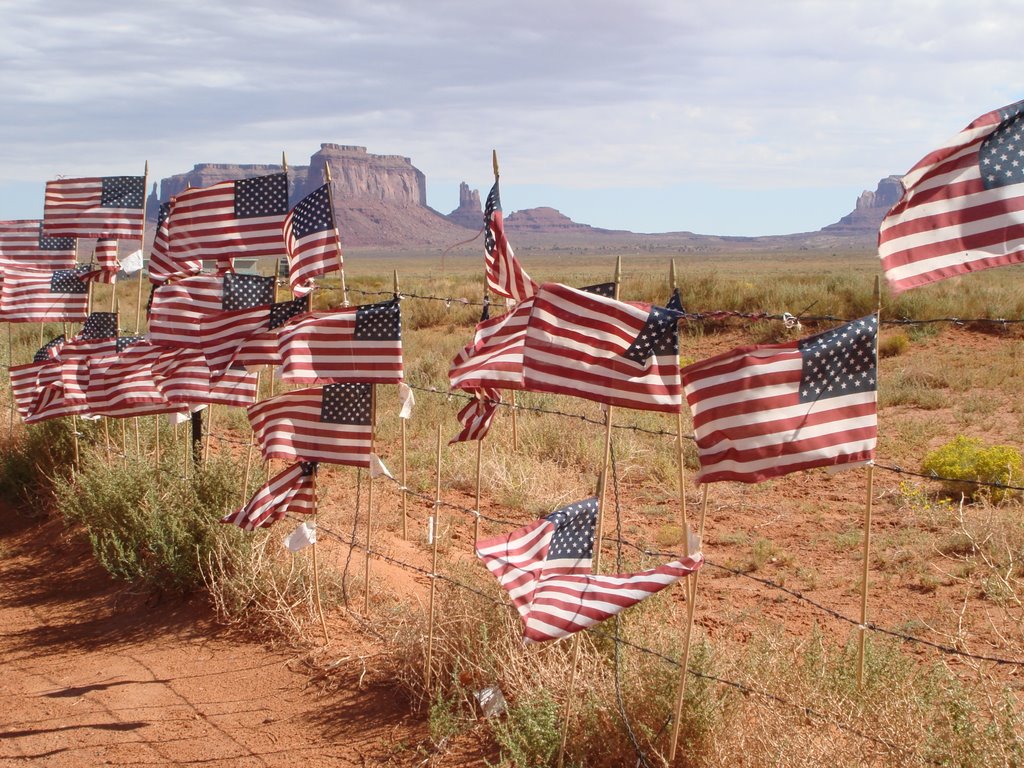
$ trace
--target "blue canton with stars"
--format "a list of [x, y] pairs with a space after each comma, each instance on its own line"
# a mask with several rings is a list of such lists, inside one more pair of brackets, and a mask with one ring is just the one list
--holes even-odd
[[1021, 121], [1024, 117], [1024, 99], [1000, 110], [1001, 121], [998, 127], [984, 139], [979, 150], [979, 160], [981, 176], [985, 190], [1011, 185], [1024, 181], [1024, 126]]
[[310, 295], [284, 302], [278, 302], [273, 304], [270, 309], [269, 320], [269, 329], [273, 330], [283, 325], [297, 315], [308, 312], [310, 307]]
[[877, 390], [876, 350], [877, 318], [872, 315], [800, 341], [799, 348], [802, 358], [802, 370], [799, 395], [799, 402], [804, 403], [855, 393], [871, 392]]
[[616, 284], [613, 282], [608, 282], [583, 287], [579, 290], [608, 298], [614, 298]]
[[235, 218], [253, 218], [278, 215], [283, 216], [288, 213], [288, 182], [286, 173], [277, 173], [248, 179], [236, 180], [235, 185], [234, 208]]
[[88, 265], [82, 265], [85, 266], [69, 270], [60, 270], [54, 271], [51, 278], [50, 289], [50, 293], [79, 294], [84, 294], [88, 293], [88, 283], [80, 278], [89, 271]]
[[325, 184], [298, 203], [292, 211], [293, 236], [296, 240], [301, 239], [311, 234], [331, 230], [335, 226], [330, 194], [328, 185]]
[[622, 355], [628, 359], [639, 364], [644, 364], [652, 354], [657, 356], [664, 355], [678, 356], [678, 327], [677, 323], [680, 313], [663, 307], [652, 306], [647, 320], [643, 328], [630, 346]]
[[336, 383], [323, 386], [320, 421], [325, 423], [361, 425], [370, 425], [371, 419], [372, 389], [373, 385], [368, 383]]
[[307, 477], [312, 475], [316, 473], [318, 468], [318, 462], [301, 462], [301, 475]]
[[545, 518], [555, 526], [546, 559], [588, 559], [592, 558], [598, 506], [597, 497], [592, 497], [563, 507], [550, 514]]
[[362, 306], [357, 309], [354, 336], [355, 340], [377, 340], [396, 341], [401, 338], [401, 319], [399, 302], [395, 299], [387, 302]]
[[33, 358], [33, 362], [38, 363], [43, 362], [47, 362], [52, 359], [50, 351], [64, 345], [65, 339], [64, 335], [59, 335], [47, 343], [36, 351]]
[[111, 338], [118, 335], [118, 317], [117, 313], [105, 312], [92, 312], [85, 320], [79, 338], [84, 339], [96, 339]]
[[486, 199], [484, 210], [484, 220], [485, 224], [484, 241], [485, 250], [489, 254], [493, 254], [496, 244], [496, 240], [491, 226], [493, 216], [495, 212], [501, 213], [500, 194], [497, 180], [489, 193]]
[[101, 178], [102, 187], [100, 202], [100, 207], [122, 208], [129, 209], [143, 209], [145, 193], [145, 177], [139, 176], [112, 176]]
[[123, 352], [130, 347], [140, 342], [146, 338], [142, 335], [134, 335], [132, 336], [128, 336], [118, 337], [116, 341], [116, 350], [118, 354]]
[[71, 237], [48, 237], [43, 234], [43, 223], [40, 221], [39, 228], [38, 246], [40, 250], [49, 251], [62, 251], [75, 249], [76, 245], [76, 239]]
[[259, 306], [272, 304], [274, 299], [274, 277], [233, 273], [224, 274], [223, 284], [222, 309], [228, 311], [251, 309]]

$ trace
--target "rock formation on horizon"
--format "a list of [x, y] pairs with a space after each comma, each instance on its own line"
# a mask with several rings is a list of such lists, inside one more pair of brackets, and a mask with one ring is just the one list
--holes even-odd
[[479, 230], [483, 225], [483, 212], [479, 191], [475, 189], [470, 189], [467, 183], [463, 181], [460, 185], [459, 192], [459, 206], [446, 216], [449, 220], [461, 226], [474, 230]]
[[864, 190], [856, 201], [855, 209], [837, 222], [822, 228], [822, 232], [855, 234], [872, 233], [877, 234], [881, 222], [888, 210], [899, 200], [903, 193], [903, 187], [900, 175], [891, 175], [880, 180], [874, 191]]

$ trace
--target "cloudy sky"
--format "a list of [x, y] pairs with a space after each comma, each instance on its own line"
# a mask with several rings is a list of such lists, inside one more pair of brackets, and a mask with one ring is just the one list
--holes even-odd
[[151, 180], [185, 171], [200, 162], [274, 163], [286, 152], [290, 164], [305, 164], [322, 142], [365, 145], [371, 153], [407, 155], [427, 176], [429, 205], [445, 213], [456, 207], [462, 179], [485, 194], [491, 182], [490, 149], [500, 153], [504, 210], [551, 205], [581, 223], [649, 232], [681, 230], [738, 236], [815, 230], [851, 211], [858, 194], [889, 174], [900, 173], [979, 115], [1022, 98], [1020, 45], [1024, 18], [1007, 3], [984, 0], [772, 0], [524, 0], [496, 3], [485, 0], [268, 0], [150, 2], [146, 0], [0, 0], [0, 219], [41, 216], [44, 182], [63, 176], [140, 174], [148, 159]]

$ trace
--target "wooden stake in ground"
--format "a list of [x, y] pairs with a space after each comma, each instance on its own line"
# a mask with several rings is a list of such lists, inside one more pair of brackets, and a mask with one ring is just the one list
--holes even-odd
[[[8, 375], [8, 382], [10, 385], [11, 408], [10, 409], [9, 432], [9, 442], [13, 440], [13, 435], [16, 407], [14, 396], [13, 383]], [[12, 325], [9, 321], [7, 324], [8, 332], [7, 336], [8, 344], [7, 354], [8, 374], [13, 365], [13, 352]]]
[[477, 439], [476, 464], [476, 488], [474, 514], [474, 552], [478, 541], [480, 529], [482, 472], [482, 439]]
[[[242, 492], [241, 505], [244, 505], [248, 497], [248, 492], [253, 452], [255, 441], [255, 435], [250, 426], [250, 441], [247, 449], [246, 464], [242, 487]], [[255, 389], [258, 397], [260, 385], [261, 371], [257, 371]]]
[[[313, 582], [315, 602], [316, 607], [323, 631], [326, 645], [330, 643], [330, 639], [321, 600], [321, 595], [319, 583], [319, 571], [317, 555], [317, 543], [314, 539], [312, 545], [313, 573]], [[317, 479], [319, 466], [314, 463], [312, 471], [312, 482], [313, 504], [312, 522], [315, 528], [317, 517], [318, 508], [317, 485]]]
[[[143, 283], [145, 270], [140, 268], [138, 275], [138, 282], [137, 303], [135, 325], [135, 333], [140, 335], [143, 300]], [[143, 191], [143, 226], [141, 238], [140, 249], [145, 249], [145, 230], [146, 220], [145, 216], [147, 187], [148, 185], [148, 159], [145, 164]]]
[[425, 670], [425, 688], [429, 696], [432, 680], [432, 660], [435, 620], [435, 599], [438, 561], [439, 515], [441, 504], [441, 474], [442, 428], [440, 423], [437, 429], [436, 460], [436, 481], [434, 509], [429, 528], [432, 540], [432, 567], [430, 579], [428, 634], [428, 640]]
[[205, 466], [209, 459], [210, 444], [214, 423], [213, 417], [214, 413], [213, 403], [209, 403], [207, 408], [208, 420], [206, 427], [206, 433], [203, 450], [203, 465]]
[[[343, 307], [349, 307], [349, 298], [345, 279], [343, 257], [340, 242], [340, 234], [336, 225], [334, 229], [335, 241], [338, 255], [339, 265], [340, 286], [342, 291]], [[333, 197], [333, 186], [329, 161], [325, 161], [325, 167], [324, 171], [330, 209], [332, 213], [336, 210], [334, 206]], [[395, 292], [398, 293], [397, 282], [397, 270], [395, 276]]]
[[[369, 609], [371, 565], [371, 535], [373, 516], [373, 510], [374, 488], [375, 484], [373, 474], [370, 472], [368, 487], [366, 536], [365, 547], [364, 616], [369, 614]], [[375, 384], [371, 384], [370, 427], [370, 438], [371, 450], [375, 452], [374, 441], [376, 429], [376, 410], [377, 400]]]

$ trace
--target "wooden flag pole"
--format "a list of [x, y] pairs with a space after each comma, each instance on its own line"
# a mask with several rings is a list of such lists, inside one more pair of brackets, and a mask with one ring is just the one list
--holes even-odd
[[[401, 452], [401, 489], [402, 519], [403, 540], [408, 541], [408, 487], [407, 442], [407, 418], [400, 418]], [[397, 299], [400, 295], [399, 280], [397, 270], [394, 270], [394, 292]]]
[[439, 515], [441, 504], [441, 471], [442, 425], [438, 424], [437, 433], [436, 456], [436, 481], [434, 509], [429, 528], [432, 540], [432, 568], [430, 578], [428, 637], [427, 652], [425, 670], [425, 690], [430, 694], [432, 678], [432, 660], [435, 620], [435, 599], [438, 561], [439, 521]]
[[566, 701], [561, 733], [559, 751], [556, 764], [559, 768], [563, 768], [565, 750], [567, 742], [571, 711], [571, 707], [573, 699], [579, 659], [581, 648], [581, 638], [578, 631], [573, 638], [573, 650], [569, 688], [569, 693]]
[[[330, 638], [322, 605], [321, 598], [321, 592], [319, 582], [319, 571], [317, 555], [317, 543], [314, 539], [312, 544], [313, 578], [313, 583], [315, 602], [316, 607], [324, 635], [325, 641], [325, 645], [330, 643]], [[312, 472], [312, 483], [313, 505], [312, 521], [314, 526], [316, 526], [318, 507], [317, 485], [318, 465], [314, 465]]]
[[516, 390], [511, 390], [511, 407], [512, 429], [512, 448], [513, 452], [518, 452], [518, 437], [517, 418], [518, 408], [517, 403]]
[[[365, 547], [364, 616], [369, 614], [371, 563], [371, 536], [373, 516], [373, 506], [375, 481], [372, 473], [369, 473], [368, 484], [367, 509], [367, 517]], [[376, 431], [377, 407], [376, 385], [371, 383], [370, 426], [370, 438], [371, 452], [375, 452], [374, 440]]]
[[[874, 464], [870, 462], [867, 468], [867, 496], [865, 508], [862, 560], [861, 589], [860, 623], [858, 631], [857, 688], [861, 689], [863, 684], [865, 657], [865, 649], [868, 615], [867, 607], [870, 555], [871, 533], [871, 525], [873, 506], [873, 484]], [[874, 296], [876, 308], [876, 335], [875, 352], [876, 386], [878, 373], [877, 330], [880, 326], [881, 299], [880, 282], [880, 277], [876, 275], [874, 285]]]
[[208, 420], [206, 428], [206, 432], [204, 446], [202, 455], [203, 465], [207, 464], [209, 457], [210, 446], [214, 423], [214, 412], [213, 403], [210, 403], [207, 408]]
[[474, 514], [474, 552], [479, 538], [480, 528], [481, 502], [482, 469], [482, 439], [477, 439], [476, 462], [476, 488]]
[[9, 373], [10, 369], [13, 365], [13, 338], [12, 323], [7, 322], [8, 335], [7, 333], [8, 347], [7, 361], [8, 363], [8, 383], [10, 384], [11, 400], [9, 426], [9, 442], [13, 441], [13, 436], [16, 406], [16, 402], [14, 396], [13, 382], [11, 381]]
[[[335, 216], [335, 222], [334, 233], [338, 256], [339, 264], [340, 285], [342, 293], [343, 307], [349, 307], [349, 300], [344, 271], [343, 255], [341, 250], [339, 229], [337, 225], [333, 195], [333, 185], [329, 161], [325, 161], [325, 179], [327, 187], [329, 205], [333, 216]], [[396, 274], [395, 290], [397, 295], [397, 270]]]
[[[244, 505], [248, 497], [248, 491], [251, 469], [253, 450], [255, 442], [255, 434], [250, 427], [250, 439], [247, 451], [246, 464], [242, 488], [242, 495], [241, 504]], [[257, 371], [256, 382], [256, 392], [258, 397], [261, 375], [262, 371]]]
[[[135, 325], [135, 330], [136, 334], [140, 333], [143, 301], [143, 279], [145, 270], [140, 268], [138, 275], [138, 282], [137, 303]], [[143, 195], [143, 225], [140, 249], [144, 251], [145, 245], [146, 213], [146, 199], [148, 183], [148, 159], [145, 164], [144, 174]]]
[[122, 464], [123, 468], [127, 469], [127, 454], [128, 450], [126, 421], [125, 419], [121, 419], [122, 455]]
[[161, 469], [161, 454], [160, 431], [160, 419], [159, 415], [154, 415], [154, 432], [155, 460], [154, 464], [156, 471], [156, 482], [158, 487], [162, 484]]
[[[674, 713], [668, 763], [672, 764], [675, 758], [682, 721], [682, 709], [685, 698], [686, 685], [696, 604], [699, 571], [687, 576], [685, 581], [687, 608], [687, 622], [684, 638], [683, 655], [680, 668], [680, 679]], [[702, 487], [701, 509], [699, 524], [699, 536], [702, 543], [704, 530], [708, 500], [708, 484], [704, 483]], [[684, 550], [687, 557], [691, 555], [689, 540], [689, 530], [684, 521], [684, 534], [687, 538], [684, 543]]]

